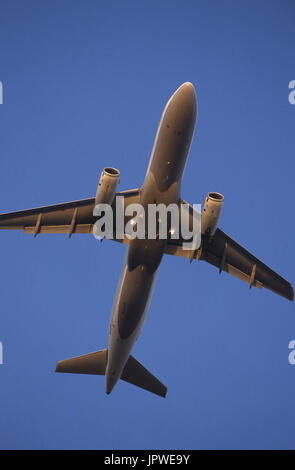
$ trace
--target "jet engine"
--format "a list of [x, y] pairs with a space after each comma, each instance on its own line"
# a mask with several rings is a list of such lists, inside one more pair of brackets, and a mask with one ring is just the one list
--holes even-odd
[[95, 206], [98, 204], [107, 204], [111, 205], [113, 203], [120, 178], [120, 174], [119, 170], [110, 167], [106, 167], [102, 171], [97, 189], [95, 201]]
[[203, 235], [208, 235], [210, 239], [214, 236], [216, 230], [218, 225], [222, 210], [224, 201], [224, 196], [219, 193], [215, 192], [210, 192], [206, 197], [204, 203], [201, 219], [201, 231]]

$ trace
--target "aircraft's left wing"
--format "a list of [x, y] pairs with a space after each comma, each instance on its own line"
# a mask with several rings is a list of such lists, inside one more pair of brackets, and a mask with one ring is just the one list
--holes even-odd
[[224, 271], [248, 283], [250, 288], [254, 286], [260, 289], [264, 287], [292, 301], [294, 300], [294, 291], [292, 285], [286, 280], [257, 258], [231, 238], [221, 230], [217, 229], [211, 242], [206, 238], [203, 239], [201, 247], [196, 256], [200, 260], [204, 260], [218, 268], [220, 273]]
[[[243, 281], [247, 282], [250, 288], [253, 286], [262, 289], [262, 287], [266, 288], [292, 301], [294, 300], [294, 291], [292, 285], [286, 280], [261, 261], [221, 230], [217, 228], [213, 239], [209, 240], [207, 236], [202, 235], [202, 239], [200, 247], [196, 250], [187, 250], [183, 249], [183, 244], [184, 240], [180, 237], [178, 240], [169, 239], [165, 251], [168, 254], [187, 258], [191, 261], [195, 259], [199, 260], [203, 260], [217, 267], [220, 273], [224, 271]], [[194, 210], [190, 205], [190, 219]]]
[[[25, 233], [29, 233], [35, 236], [41, 233], [59, 233], [68, 234], [70, 238], [73, 233], [83, 234], [92, 233], [93, 225], [97, 219], [93, 215], [93, 211], [95, 202], [95, 198], [89, 198], [75, 201], [14, 212], [4, 214], [0, 214], [0, 229], [15, 230], [24, 230]], [[119, 196], [124, 196], [124, 204], [125, 206], [131, 203], [138, 202], [139, 189], [124, 191], [116, 194]]]
[[224, 232], [217, 228], [213, 239], [209, 240], [207, 236], [202, 236], [202, 240], [200, 248], [194, 251], [188, 250], [184, 250], [182, 247], [183, 240], [169, 240], [166, 249], [166, 253], [174, 255], [189, 258], [191, 262], [194, 259], [206, 261], [218, 268], [219, 273], [226, 272], [241, 280], [247, 282], [250, 288], [253, 286], [262, 289], [262, 287], [266, 288], [292, 301], [294, 300], [294, 291], [292, 285], [286, 280], [261, 261], [231, 238]]

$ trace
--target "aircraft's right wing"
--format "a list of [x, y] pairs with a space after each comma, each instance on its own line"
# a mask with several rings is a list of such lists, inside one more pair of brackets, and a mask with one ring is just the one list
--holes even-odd
[[7, 230], [24, 230], [25, 233], [30, 233], [35, 236], [40, 233], [65, 233], [71, 235], [74, 233], [89, 233], [95, 220], [92, 213], [94, 206], [95, 198], [91, 198], [81, 200], [24, 210], [16, 212], [12, 212], [0, 215], [0, 229]]
[[[73, 233], [83, 234], [92, 233], [93, 225], [98, 218], [93, 216], [93, 211], [95, 202], [95, 198], [90, 198], [70, 202], [24, 210], [2, 214], [0, 214], [0, 230], [24, 230], [25, 233], [33, 234], [35, 236], [39, 234], [47, 233], [68, 234], [70, 238]], [[139, 196], [139, 189], [124, 191], [117, 193], [117, 196], [124, 196], [124, 205], [125, 207], [131, 203], [138, 202]], [[122, 242], [124, 240], [116, 240]]]

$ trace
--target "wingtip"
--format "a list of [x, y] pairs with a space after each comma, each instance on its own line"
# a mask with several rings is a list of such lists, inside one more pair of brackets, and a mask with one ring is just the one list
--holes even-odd
[[294, 289], [291, 283], [289, 286], [289, 294], [287, 298], [293, 303], [294, 303]]

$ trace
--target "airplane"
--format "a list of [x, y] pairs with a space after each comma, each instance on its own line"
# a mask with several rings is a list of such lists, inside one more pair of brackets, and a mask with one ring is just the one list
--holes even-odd
[[[167, 387], [133, 357], [131, 352], [142, 329], [148, 310], [157, 274], [163, 255], [167, 254], [188, 258], [190, 262], [194, 260], [203, 260], [216, 267], [220, 274], [224, 271], [248, 283], [249, 287], [266, 288], [292, 301], [294, 300], [294, 291], [292, 285], [258, 259], [218, 228], [224, 197], [219, 192], [209, 192], [205, 199], [201, 217], [201, 240], [198, 248], [183, 249], [183, 240], [181, 234], [177, 240], [171, 237], [150, 239], [128, 238], [125, 234], [113, 239], [127, 245], [128, 249], [111, 314], [108, 348], [57, 362], [56, 372], [69, 373], [105, 375], [106, 393], [110, 394], [119, 379], [123, 380], [162, 397], [166, 397]], [[195, 90], [192, 83], [186, 81], [173, 94], [165, 106], [157, 131], [146, 175], [141, 188], [116, 193], [120, 172], [114, 168], [106, 167], [102, 172], [95, 197], [71, 202], [8, 213], [0, 215], [0, 229], [21, 229], [35, 237], [39, 234], [64, 233], [70, 237], [74, 234], [92, 234], [98, 217], [94, 215], [97, 204], [108, 203], [115, 209], [114, 202], [116, 196], [124, 196], [124, 208], [134, 203], [139, 203], [145, 208], [152, 203], [168, 205], [181, 203], [181, 184], [185, 166], [194, 132], [197, 114], [197, 103]], [[193, 208], [189, 214], [193, 218]]]

